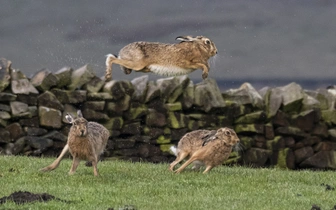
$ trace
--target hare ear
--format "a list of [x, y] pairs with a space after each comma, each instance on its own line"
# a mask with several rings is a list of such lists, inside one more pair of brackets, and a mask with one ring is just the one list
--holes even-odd
[[81, 110], [78, 110], [77, 113], [78, 118], [83, 118], [83, 116]]
[[177, 40], [184, 42], [183, 41], [189, 42], [194, 41], [194, 38], [190, 36], [180, 36], [176, 37], [176, 41]]
[[67, 113], [65, 117], [66, 119], [69, 123], [73, 123], [74, 120], [72, 116], [68, 113]]

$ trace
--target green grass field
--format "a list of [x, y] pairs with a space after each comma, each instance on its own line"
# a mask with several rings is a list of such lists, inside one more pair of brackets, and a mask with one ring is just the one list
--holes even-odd
[[134, 206], [138, 209], [226, 209], [311, 209], [313, 203], [324, 209], [332, 209], [336, 203], [336, 190], [327, 190], [322, 184], [328, 184], [332, 187], [336, 186], [335, 171], [290, 171], [278, 169], [254, 169], [242, 167], [216, 167], [208, 174], [187, 170], [179, 174], [174, 174], [168, 171], [168, 164], [134, 163], [119, 161], [103, 161], [98, 164], [100, 176], [95, 178], [91, 167], [84, 167], [84, 160], [78, 168], [75, 174], [71, 176], [67, 175], [71, 164], [71, 159], [65, 159], [55, 171], [44, 173], [38, 170], [51, 163], [54, 159], [11, 156], [0, 156], [0, 197], [7, 196], [16, 191], [29, 191], [33, 193], [48, 193], [64, 200], [73, 201], [68, 203], [58, 201], [38, 202], [20, 205], [10, 202], [0, 205], [0, 209], [109, 209], [107, 208], [121, 209], [127, 206]]

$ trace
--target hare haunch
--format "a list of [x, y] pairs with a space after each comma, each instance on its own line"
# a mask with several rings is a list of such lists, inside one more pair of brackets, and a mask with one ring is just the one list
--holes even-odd
[[81, 111], [79, 109], [77, 113], [78, 117], [74, 118], [69, 114], [66, 115], [66, 118], [72, 125], [69, 132], [68, 139], [67, 143], [63, 149], [60, 155], [53, 163], [46, 167], [40, 170], [43, 171], [49, 171], [53, 170], [57, 168], [64, 155], [69, 151], [73, 158], [73, 162], [69, 174], [73, 174], [76, 170], [81, 160], [86, 160], [91, 162], [94, 170], [94, 175], [98, 176], [97, 164], [99, 159], [100, 154], [104, 152], [109, 136], [109, 131], [103, 126], [95, 122], [88, 122], [82, 115]]
[[169, 168], [172, 172], [176, 164], [188, 157], [190, 158], [179, 168], [174, 172], [179, 173], [185, 169], [188, 165], [192, 163], [194, 164], [193, 169], [197, 169], [201, 166], [205, 164], [206, 168], [203, 173], [206, 173], [212, 169], [212, 168], [222, 164], [229, 156], [232, 150], [233, 146], [240, 142], [240, 140], [234, 130], [226, 127], [225, 128], [221, 128], [216, 131], [203, 130], [199, 130], [193, 131], [184, 135], [179, 142], [177, 148], [173, 147], [171, 149], [177, 157], [176, 156], [176, 160], [171, 163]]
[[202, 78], [205, 79], [208, 77], [209, 68], [209, 64], [208, 62], [209, 58], [217, 54], [217, 49], [214, 43], [210, 39], [203, 36], [198, 36], [194, 37], [190, 36], [180, 36], [175, 39], [181, 41], [180, 43], [172, 44], [168, 44], [153, 42], [135, 42], [127, 45], [120, 50], [118, 57], [111, 54], [107, 55], [106, 64], [106, 72], [105, 77], [107, 81], [112, 79], [112, 63], [119, 64], [126, 74], [130, 74], [132, 70], [142, 72], [153, 72], [153, 73], [165, 76], [175, 76], [188, 74], [198, 69], [203, 69]]

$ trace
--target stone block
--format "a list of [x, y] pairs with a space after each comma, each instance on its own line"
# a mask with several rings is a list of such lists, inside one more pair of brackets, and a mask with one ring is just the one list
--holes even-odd
[[202, 82], [195, 85], [195, 99], [194, 104], [199, 107], [200, 107], [206, 112], [208, 112], [214, 109], [222, 108], [225, 107], [225, 102], [223, 98], [219, 88], [215, 80], [213, 79], [207, 79]]
[[319, 151], [312, 156], [303, 161], [299, 166], [302, 168], [306, 168], [325, 169], [336, 169], [336, 151]]
[[73, 70], [72, 68], [68, 67], [64, 67], [54, 73], [54, 75], [58, 78], [57, 87], [57, 88], [61, 89], [66, 87], [70, 85], [71, 83], [71, 77]]
[[83, 85], [83, 89], [87, 91], [89, 93], [97, 93], [101, 90], [105, 83], [105, 81], [103, 81], [103, 80], [96, 76], [95, 75], [92, 79]]
[[73, 104], [82, 103], [86, 101], [87, 99], [86, 94], [87, 96], [87, 91], [81, 90], [76, 90], [72, 91], [57, 89], [55, 88], [51, 90], [51, 91], [62, 104]]
[[148, 75], [143, 75], [145, 76], [138, 77], [133, 79], [131, 82], [134, 88], [134, 92], [132, 100], [137, 101], [143, 103], [145, 100], [147, 94], [148, 86]]
[[233, 122], [236, 124], [245, 124], [258, 123], [262, 123], [266, 121], [266, 115], [264, 111], [259, 111], [251, 113], [245, 115], [238, 118]]
[[302, 104], [302, 102], [304, 98], [304, 92], [301, 86], [295, 83], [291, 83], [281, 88], [282, 92], [282, 94], [281, 94], [283, 99], [282, 104], [282, 110], [287, 113], [297, 113], [301, 110]]
[[58, 129], [62, 127], [62, 112], [59, 110], [54, 109], [46, 107], [40, 106], [38, 110], [39, 112], [39, 117], [40, 125], [43, 126], [52, 128], [56, 128]]
[[153, 109], [149, 109], [148, 112], [148, 114], [146, 116], [146, 125], [150, 127], [152, 126], [157, 127], [165, 127], [163, 126], [167, 125], [167, 119], [165, 115], [161, 113], [160, 113]]
[[95, 73], [92, 66], [88, 64], [87, 65], [80, 67], [80, 68], [73, 71], [72, 70], [71, 78], [71, 82], [68, 86], [69, 91], [70, 90], [74, 90], [79, 89], [85, 84], [92, 80], [95, 76]]
[[39, 95], [38, 98], [38, 105], [41, 106], [47, 107], [60, 110], [63, 110], [64, 108], [63, 104], [59, 101], [53, 93], [49, 91], [45, 91], [45, 92]]
[[58, 82], [58, 78], [47, 69], [43, 69], [39, 71], [30, 79], [31, 84], [41, 92], [43, 92], [51, 89], [51, 88], [56, 86]]
[[0, 58], [0, 92], [4, 91], [10, 84], [11, 75], [10, 74], [11, 65], [11, 61], [4, 58]]
[[258, 167], [264, 167], [267, 161], [269, 160], [272, 153], [270, 150], [263, 149], [257, 148], [251, 148], [244, 153], [243, 154], [243, 161], [244, 165]]
[[264, 134], [264, 125], [262, 124], [239, 124], [234, 126], [234, 130], [239, 134], [244, 133], [251, 133]]
[[286, 148], [281, 150], [278, 152], [277, 164], [276, 166], [280, 168], [287, 169], [294, 169], [296, 168], [295, 161], [295, 157], [292, 150], [290, 148]]
[[308, 147], [305, 147], [298, 149], [294, 151], [295, 158], [295, 162], [298, 164], [305, 160], [306, 159], [314, 155], [314, 151], [312, 147], [310, 146], [306, 146]]

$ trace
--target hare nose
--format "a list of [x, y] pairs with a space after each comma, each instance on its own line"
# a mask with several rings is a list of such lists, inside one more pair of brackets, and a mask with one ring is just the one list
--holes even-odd
[[84, 130], [81, 130], [81, 136], [85, 135], [84, 134]]

